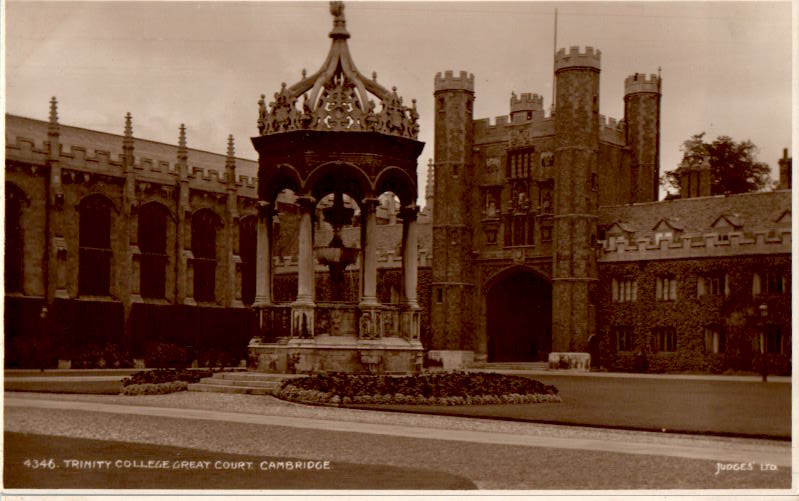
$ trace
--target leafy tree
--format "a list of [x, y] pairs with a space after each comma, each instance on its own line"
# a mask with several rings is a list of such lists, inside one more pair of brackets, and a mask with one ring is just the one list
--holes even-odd
[[677, 169], [665, 173], [662, 180], [665, 185], [680, 191], [680, 174], [683, 169], [701, 166], [705, 161], [709, 162], [711, 173], [711, 194], [738, 193], [750, 192], [773, 188], [773, 183], [770, 176], [770, 167], [765, 163], [756, 160], [757, 147], [749, 140], [736, 142], [728, 136], [720, 136], [711, 142], [704, 141], [705, 132], [694, 135], [683, 143], [682, 149], [684, 156]]

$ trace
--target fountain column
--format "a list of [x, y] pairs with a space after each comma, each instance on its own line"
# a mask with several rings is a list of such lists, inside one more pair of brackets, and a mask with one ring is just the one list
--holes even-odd
[[292, 305], [292, 337], [310, 338], [314, 337], [314, 311], [315, 307], [314, 296], [314, 277], [313, 230], [312, 214], [317, 200], [310, 196], [301, 196], [296, 199], [300, 207], [300, 220], [298, 240], [298, 280], [297, 299]]
[[401, 209], [400, 213], [403, 223], [402, 254], [403, 264], [403, 308], [401, 320], [401, 333], [406, 339], [418, 340], [420, 336], [420, 315], [421, 309], [417, 300], [418, 257], [417, 240], [417, 216], [419, 209], [414, 203]]
[[379, 338], [381, 329], [376, 290], [377, 277], [376, 244], [375, 240], [376, 226], [376, 207], [379, 201], [375, 198], [366, 198], [361, 202], [362, 220], [361, 245], [362, 250], [361, 259], [361, 295], [359, 305], [360, 313], [358, 335], [363, 338]]

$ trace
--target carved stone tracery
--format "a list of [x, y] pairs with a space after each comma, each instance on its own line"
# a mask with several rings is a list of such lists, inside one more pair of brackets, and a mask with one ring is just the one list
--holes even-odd
[[[405, 106], [395, 87], [390, 91], [378, 84], [375, 78], [370, 80], [361, 75], [352, 60], [345, 40], [350, 37], [344, 25], [343, 7], [337, 6], [333, 32], [329, 33], [333, 41], [327, 60], [320, 70], [290, 87], [283, 83], [280, 91], [274, 94], [274, 100], [267, 105], [263, 94], [259, 102], [258, 130], [261, 135], [266, 135], [297, 130], [353, 131], [370, 131], [416, 139], [419, 131], [418, 114], [415, 99], [410, 107]], [[370, 95], [378, 98], [382, 106], [379, 112], [375, 110], [376, 106]], [[298, 109], [298, 99], [303, 96], [302, 106]]]

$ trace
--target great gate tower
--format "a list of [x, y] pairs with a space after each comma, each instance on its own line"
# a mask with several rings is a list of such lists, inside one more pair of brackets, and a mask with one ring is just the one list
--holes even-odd
[[552, 351], [550, 359], [559, 352], [588, 352], [589, 339], [596, 333], [596, 298], [597, 276], [596, 250], [598, 201], [599, 100], [600, 51], [587, 46], [582, 53], [576, 46], [567, 51], [563, 48], [555, 55], [555, 68], [557, 87], [554, 132], [554, 181], [553, 270]]
[[435, 77], [435, 152], [434, 179], [435, 201], [434, 208], [432, 281], [433, 293], [431, 310], [433, 358], [444, 356], [454, 360], [442, 360], [445, 365], [466, 363], [470, 360], [458, 359], [467, 353], [472, 353], [474, 332], [473, 309], [475, 280], [472, 262], [472, 221], [469, 198], [474, 192], [474, 178], [472, 157], [473, 129], [474, 76], [463, 71], [457, 76], [448, 71]]

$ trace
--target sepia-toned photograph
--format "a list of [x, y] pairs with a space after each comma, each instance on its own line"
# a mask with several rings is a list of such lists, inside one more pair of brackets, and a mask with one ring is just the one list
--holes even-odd
[[669, 494], [796, 495], [792, 481], [792, 157], [795, 141], [797, 3], [793, 2], [413, 2], [39, 1], [3, 0], [4, 240], [2, 493], [9, 496], [47, 495], [436, 495]]

